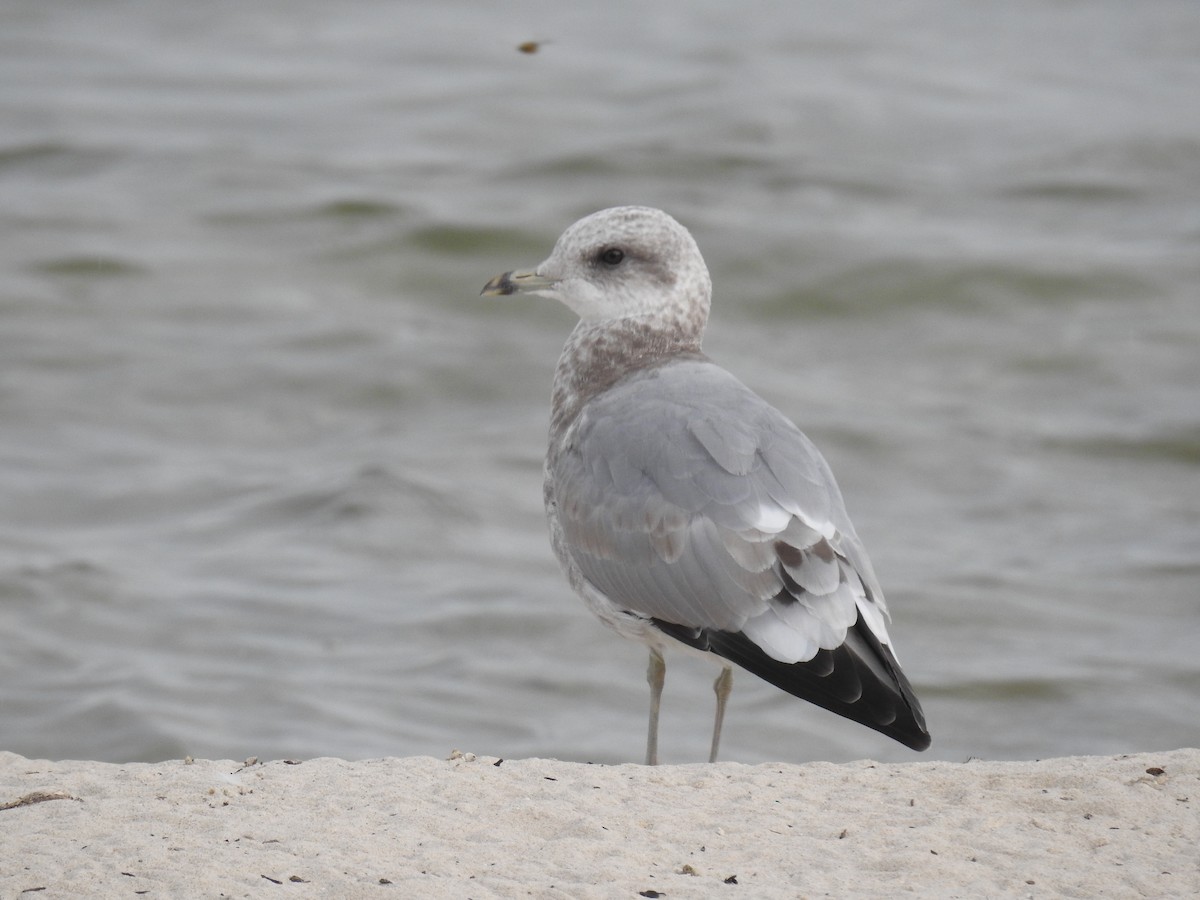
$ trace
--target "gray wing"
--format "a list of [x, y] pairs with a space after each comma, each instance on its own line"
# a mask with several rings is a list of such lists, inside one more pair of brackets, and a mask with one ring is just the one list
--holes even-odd
[[590, 402], [546, 463], [566, 550], [584, 577], [620, 608], [684, 632], [741, 633], [771, 659], [787, 664], [813, 660], [819, 651], [839, 648], [859, 620], [881, 645], [889, 645], [884, 602], [869, 561], [845, 511], [839, 489], [822, 455], [792, 423], [724, 370], [703, 360], [673, 362], [632, 376]]

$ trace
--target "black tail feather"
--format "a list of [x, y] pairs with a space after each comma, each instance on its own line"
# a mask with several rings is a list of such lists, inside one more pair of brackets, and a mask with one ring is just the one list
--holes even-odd
[[742, 633], [690, 628], [655, 619], [654, 624], [667, 635], [697, 649], [712, 652], [791, 694], [877, 731], [915, 750], [927, 750], [931, 742], [920, 703], [890, 649], [880, 643], [860, 617], [848, 632], [846, 641], [835, 650], [820, 650], [813, 660], [791, 664], [774, 660]]

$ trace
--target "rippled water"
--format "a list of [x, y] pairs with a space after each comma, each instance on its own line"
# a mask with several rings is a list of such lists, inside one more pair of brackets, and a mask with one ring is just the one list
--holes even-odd
[[[723, 5], [611, 3], [590, 11], [553, 4], [235, 3], [18, 2], [0, 11], [0, 747], [28, 755], [127, 761], [183, 756], [442, 755], [454, 746], [497, 755], [619, 761], [641, 759], [646, 699], [643, 651], [604, 631], [565, 587], [546, 542], [539, 487], [551, 371], [572, 316], [535, 300], [481, 301], [477, 291], [497, 271], [540, 261], [564, 226], [594, 208], [632, 201], [665, 207], [695, 232], [718, 291], [707, 350], [797, 421], [829, 456], [890, 598], [900, 655], [926, 705], [937, 758], [1024, 758], [1196, 745], [1200, 723], [1200, 14], [1193, 3], [782, 5], [737, 12]], [[728, 760], [913, 759], [911, 752], [743, 676], [736, 684], [723, 753]], [[668, 762], [706, 757], [713, 671], [683, 658], [669, 668], [661, 749]]]

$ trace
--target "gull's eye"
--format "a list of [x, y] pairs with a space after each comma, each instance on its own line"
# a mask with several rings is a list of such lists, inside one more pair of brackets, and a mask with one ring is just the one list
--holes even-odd
[[610, 247], [601, 251], [599, 257], [600, 261], [605, 265], [614, 267], [620, 264], [625, 257], [624, 251], [616, 247]]

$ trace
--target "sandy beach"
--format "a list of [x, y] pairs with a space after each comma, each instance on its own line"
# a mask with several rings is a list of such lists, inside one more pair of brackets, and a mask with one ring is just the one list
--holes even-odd
[[1033, 762], [944, 762], [765, 765], [600, 766], [538, 759], [506, 760], [457, 752], [449, 759], [187, 761], [120, 765], [79, 761], [48, 762], [0, 752], [0, 897], [22, 897], [335, 897], [885, 897], [905, 893], [925, 897], [1159, 897], [1200, 895], [1200, 750], [1189, 749], [1107, 757], [1076, 757]]

